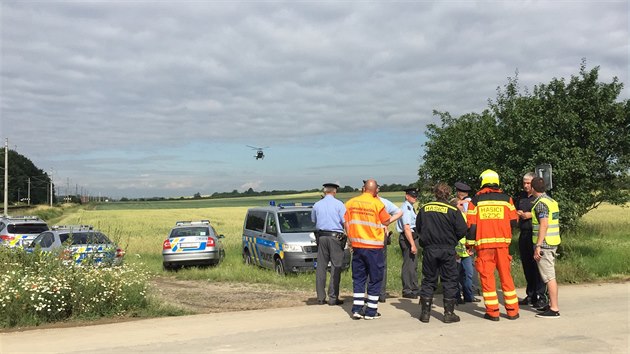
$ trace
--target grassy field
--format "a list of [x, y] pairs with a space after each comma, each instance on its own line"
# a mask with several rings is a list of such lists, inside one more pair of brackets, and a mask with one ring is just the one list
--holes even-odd
[[[209, 268], [190, 268], [178, 272], [177, 277], [187, 279], [204, 279], [218, 281], [237, 281], [279, 284], [290, 288], [303, 289], [310, 289], [314, 287], [314, 273], [294, 275], [284, 278], [278, 277], [271, 271], [254, 267], [247, 267], [243, 264], [241, 254], [241, 241], [243, 222], [248, 207], [268, 205], [270, 200], [281, 202], [314, 202], [320, 199], [320, 193], [309, 193], [302, 195], [289, 195], [283, 196], [201, 200], [186, 200], [151, 202], [131, 202], [99, 204], [67, 214], [56, 222], [60, 224], [89, 224], [106, 233], [127, 251], [126, 262], [143, 264], [154, 274], [162, 274], [162, 243], [177, 220], [190, 220], [209, 219], [219, 233], [225, 236], [223, 241], [226, 249], [226, 260], [219, 267]], [[392, 248], [390, 267], [394, 273], [402, 263], [397, 246]], [[389, 192], [381, 194], [397, 204], [402, 204], [404, 192]], [[399, 276], [392, 272], [387, 284], [393, 289], [400, 288]], [[351, 289], [351, 277], [346, 275], [342, 281], [344, 289]], [[357, 193], [341, 193], [337, 196], [342, 200], [348, 200]]]
[[[268, 205], [270, 201], [283, 202], [317, 202], [321, 197], [322, 193], [304, 193], [300, 194], [275, 196], [260, 196], [233, 198], [209, 199], [189, 199], [175, 200], [153, 201], [137, 201], [93, 204], [93, 208], [97, 210], [132, 210], [136, 209], [140, 210], [153, 209], [183, 209], [206, 208], [233, 207], [239, 207], [243, 206], [248, 207]], [[404, 196], [404, 192], [386, 192], [380, 194], [384, 197], [398, 204], [402, 203]], [[345, 202], [349, 199], [359, 194], [357, 193], [338, 193], [337, 198]]]

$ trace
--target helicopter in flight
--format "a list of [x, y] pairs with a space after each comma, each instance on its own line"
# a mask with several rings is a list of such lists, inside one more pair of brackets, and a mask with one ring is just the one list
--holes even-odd
[[264, 159], [265, 156], [263, 150], [270, 147], [256, 147], [248, 145], [247, 146], [254, 150], [256, 150], [256, 155], [254, 155], [254, 156], [256, 160], [260, 159]]

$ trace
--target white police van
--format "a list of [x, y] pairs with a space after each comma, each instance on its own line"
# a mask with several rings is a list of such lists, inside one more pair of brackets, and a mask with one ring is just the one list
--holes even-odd
[[[265, 268], [274, 269], [276, 273], [283, 275], [288, 272], [296, 273], [316, 270], [317, 262], [317, 246], [315, 238], [315, 225], [311, 219], [312, 207], [313, 203], [286, 203], [275, 205], [271, 206], [250, 208], [246, 215], [243, 228], [242, 245], [242, 254], [245, 264], [254, 264]], [[350, 252], [346, 246], [344, 257], [343, 269], [349, 268], [350, 262]]]

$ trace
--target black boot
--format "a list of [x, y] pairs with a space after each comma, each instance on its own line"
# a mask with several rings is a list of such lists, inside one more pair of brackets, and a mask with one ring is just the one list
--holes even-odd
[[454, 315], [454, 310], [457, 300], [453, 298], [454, 299], [444, 299], [444, 323], [449, 323], [458, 322], [460, 321], [460, 317], [455, 314]]
[[433, 299], [431, 298], [422, 298], [422, 296], [420, 300], [421, 310], [420, 321], [426, 323], [428, 323], [430, 319], [430, 315], [432, 304]]

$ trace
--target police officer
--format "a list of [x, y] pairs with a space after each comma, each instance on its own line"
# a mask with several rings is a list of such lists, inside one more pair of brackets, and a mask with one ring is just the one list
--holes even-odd
[[422, 279], [422, 286], [420, 292], [420, 298], [421, 311], [420, 322], [429, 322], [434, 290], [437, 288], [438, 276], [440, 277], [444, 293], [444, 323], [460, 322], [460, 317], [453, 313], [457, 301], [456, 297], [458, 289], [458, 276], [455, 247], [459, 239], [466, 235], [467, 227], [464, 217], [458, 209], [448, 203], [448, 198], [451, 192], [451, 188], [442, 182], [433, 187], [436, 201], [425, 204], [421, 207], [416, 221], [416, 225], [423, 248]]
[[[481, 302], [474, 295], [474, 289], [478, 287], [478, 276], [474, 268], [474, 254], [471, 248], [466, 249], [466, 239], [465, 236], [460, 239], [456, 248], [457, 254], [459, 258], [458, 262], [459, 284], [460, 290], [457, 297], [458, 303], [473, 302]], [[463, 214], [465, 220], [471, 198], [468, 196], [472, 188], [463, 182], [455, 182], [456, 198], [456, 206]]]
[[328, 304], [332, 306], [343, 304], [343, 300], [339, 299], [339, 287], [346, 240], [344, 232], [344, 216], [346, 212], [346, 208], [342, 202], [335, 198], [339, 185], [332, 183], [325, 183], [323, 191], [325, 196], [319, 201], [314, 204], [311, 218], [316, 227], [316, 236], [318, 247], [318, 251], [316, 273], [316, 284], [317, 300], [318, 304], [322, 305], [326, 303], [326, 293], [325, 288], [326, 284], [328, 263], [331, 262], [330, 273], [331, 275], [328, 290]]
[[[385, 231], [385, 239], [383, 251], [384, 255], [384, 270], [381, 291], [379, 298], [379, 302], [383, 303], [386, 302], [387, 292], [386, 293], [387, 273], [387, 250], [388, 246], [391, 242], [391, 236], [389, 231], [387, 227], [384, 227]], [[403, 214], [402, 210], [393, 203], [387, 199], [380, 196], [378, 197], [385, 206], [387, 213], [391, 216], [390, 221], [393, 222], [401, 218]], [[378, 187], [377, 190], [378, 193]]]
[[397, 220], [397, 230], [400, 234], [399, 238], [399, 242], [401, 249], [403, 261], [401, 270], [402, 288], [402, 294], [403, 298], [408, 298], [413, 299], [417, 298], [419, 291], [417, 270], [418, 266], [418, 253], [419, 243], [415, 232], [416, 218], [416, 214], [412, 205], [417, 201], [418, 193], [415, 188], [409, 188], [405, 190], [405, 201], [402, 205], [403, 216]]

